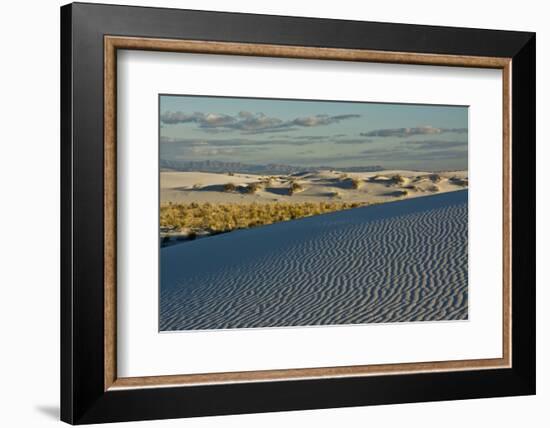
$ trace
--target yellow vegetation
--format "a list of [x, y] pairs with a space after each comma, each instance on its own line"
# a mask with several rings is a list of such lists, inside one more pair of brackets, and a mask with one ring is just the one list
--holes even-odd
[[354, 189], [358, 189], [362, 187], [363, 181], [357, 178], [351, 178], [351, 187]]
[[160, 227], [168, 229], [182, 231], [187, 231], [191, 233], [202, 232], [217, 233], [269, 224], [336, 211], [359, 207], [366, 204], [362, 203], [338, 202], [305, 202], [299, 203], [278, 202], [262, 204], [254, 203], [246, 204], [224, 203], [215, 204], [206, 203], [171, 204], [160, 207]]
[[391, 180], [396, 184], [404, 184], [406, 180], [402, 175], [397, 174], [393, 176], [392, 175]]
[[249, 183], [251, 184], [247, 185], [245, 189], [246, 193], [253, 194], [255, 193], [262, 188], [262, 183], [258, 182], [253, 182], [255, 183]]
[[292, 181], [288, 190], [288, 194], [291, 195], [292, 195], [295, 193], [302, 191], [303, 189], [302, 185], [294, 181]]
[[237, 188], [235, 184], [230, 182], [231, 183], [227, 183], [223, 186], [223, 190], [226, 192], [232, 192], [236, 191]]

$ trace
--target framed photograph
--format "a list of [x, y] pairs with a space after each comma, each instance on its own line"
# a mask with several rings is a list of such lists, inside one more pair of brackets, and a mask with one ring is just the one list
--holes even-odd
[[535, 37], [533, 33], [75, 3], [61, 8], [61, 153], [62, 159], [61, 420], [75, 424], [535, 394]]

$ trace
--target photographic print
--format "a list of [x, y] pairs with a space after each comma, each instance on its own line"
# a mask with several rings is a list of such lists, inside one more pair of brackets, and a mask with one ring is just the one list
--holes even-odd
[[160, 275], [159, 330], [176, 331], [468, 320], [468, 107], [464, 106], [177, 95], [160, 94], [159, 105], [160, 204], [159, 209]]

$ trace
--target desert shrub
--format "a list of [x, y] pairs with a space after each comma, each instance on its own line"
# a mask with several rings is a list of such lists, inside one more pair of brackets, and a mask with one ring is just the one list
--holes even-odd
[[234, 173], [230, 171], [226, 173], [228, 174], [226, 175], [230, 176], [234, 176]]
[[393, 176], [392, 175], [391, 179], [393, 183], [398, 184], [404, 184], [406, 180], [405, 179], [404, 177], [398, 174], [397, 174]]
[[262, 179], [260, 182], [261, 183], [266, 186], [270, 186], [272, 185], [275, 178], [271, 176], [272, 177], [267, 177]]
[[262, 188], [262, 183], [256, 182], [255, 183], [251, 183], [247, 185], [245, 189], [246, 193], [253, 194], [255, 193]]
[[291, 182], [291, 183], [288, 191], [289, 195], [293, 195], [293, 194], [303, 190], [303, 186], [302, 186], [298, 183], [294, 181]]
[[449, 181], [453, 184], [464, 187], [468, 185], [468, 179], [466, 178], [462, 178], [455, 176], [449, 179]]
[[442, 177], [438, 174], [431, 174], [427, 177], [434, 183], [439, 183], [442, 179]]
[[195, 190], [197, 190], [201, 188], [202, 186], [202, 184], [200, 183], [196, 183], [191, 187]]
[[362, 186], [363, 182], [363, 181], [357, 178], [351, 178], [351, 187], [354, 189], [358, 189]]
[[226, 183], [223, 187], [224, 192], [232, 192], [236, 191], [236, 186], [235, 184], [230, 182], [231, 183]]

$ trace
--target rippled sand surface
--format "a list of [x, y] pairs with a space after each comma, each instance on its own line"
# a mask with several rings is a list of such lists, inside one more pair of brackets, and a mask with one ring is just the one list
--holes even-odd
[[189, 330], [349, 324], [450, 320], [466, 320], [468, 316], [468, 260], [467, 256], [468, 224], [468, 190], [462, 190], [443, 194], [359, 208], [229, 233], [161, 249], [160, 330]]

